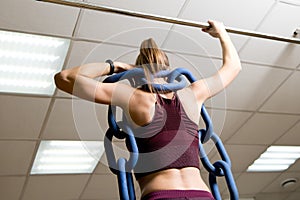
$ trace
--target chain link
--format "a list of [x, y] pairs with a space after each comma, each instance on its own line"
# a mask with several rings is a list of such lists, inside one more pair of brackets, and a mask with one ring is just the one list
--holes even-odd
[[[120, 199], [125, 200], [136, 200], [133, 181], [131, 170], [133, 170], [138, 160], [139, 152], [133, 132], [126, 122], [126, 121], [117, 123], [114, 118], [116, 110], [116, 106], [109, 106], [108, 111], [108, 120], [109, 128], [106, 133], [104, 140], [105, 150], [110, 170], [117, 175], [119, 188]], [[201, 109], [201, 115], [204, 121], [206, 128], [198, 131], [199, 139], [199, 154], [202, 164], [209, 173], [209, 182], [212, 193], [216, 200], [221, 200], [221, 197], [217, 183], [217, 177], [225, 177], [231, 200], [238, 200], [238, 192], [231, 170], [231, 162], [229, 157], [220, 138], [218, 136], [213, 130], [213, 125], [205, 106], [203, 105]], [[151, 85], [158, 91], [174, 91], [182, 89], [186, 86], [186, 82], [182, 75], [184, 75], [191, 83], [197, 81], [192, 74], [187, 70], [183, 68], [177, 68], [171, 72], [163, 71], [157, 74], [156, 77], [166, 77], [169, 83], [161, 85], [157, 84]], [[121, 79], [127, 79], [136, 86], [147, 84], [144, 74], [142, 69], [137, 68], [132, 70], [120, 73], [109, 77], [104, 80], [104, 82], [116, 82]], [[128, 160], [123, 157], [116, 159], [112, 145], [113, 136], [119, 139], [125, 139], [126, 145], [130, 155]], [[217, 161], [212, 164], [209, 160], [204, 149], [203, 144], [209, 141], [210, 139], [214, 142], [218, 152], [222, 160]], [[117, 125], [119, 124], [122, 128], [122, 129]]]

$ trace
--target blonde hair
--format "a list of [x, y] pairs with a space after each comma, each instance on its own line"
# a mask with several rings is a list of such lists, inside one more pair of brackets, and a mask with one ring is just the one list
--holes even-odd
[[[152, 38], [150, 38], [145, 40], [141, 43], [140, 50], [139, 54], [136, 60], [135, 65], [139, 67], [143, 67], [145, 75], [148, 82], [149, 84], [152, 80], [151, 79], [151, 75], [156, 73], [162, 70], [167, 70], [170, 68], [169, 65], [169, 61], [167, 56], [164, 51], [160, 49]], [[151, 92], [153, 92], [153, 90], [152, 86], [148, 84], [148, 86]]]

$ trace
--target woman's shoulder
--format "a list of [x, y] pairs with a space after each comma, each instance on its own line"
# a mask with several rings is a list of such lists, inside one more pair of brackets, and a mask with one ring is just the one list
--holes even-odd
[[155, 106], [156, 101], [155, 94], [147, 92], [137, 89], [132, 95], [128, 104], [127, 114], [130, 118], [133, 124], [140, 126], [146, 124], [147, 124], [151, 121], [154, 114]]
[[156, 100], [156, 93], [147, 92], [140, 89], [136, 89], [134, 92], [132, 97], [131, 100], [132, 102], [133, 100], [134, 104], [139, 105], [146, 105], [144, 106], [148, 105], [150, 106], [154, 104], [155, 104]]

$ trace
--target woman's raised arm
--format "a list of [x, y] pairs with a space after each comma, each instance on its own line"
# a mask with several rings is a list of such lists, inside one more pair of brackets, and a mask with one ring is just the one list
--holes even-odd
[[193, 83], [191, 87], [195, 94], [198, 101], [202, 103], [207, 99], [215, 95], [221, 91], [229, 85], [235, 78], [241, 70], [241, 65], [239, 57], [237, 52], [223, 24], [223, 23], [215, 21], [208, 21], [210, 28], [201, 29], [206, 32], [212, 36], [219, 39], [222, 48], [223, 58], [223, 62], [222, 66], [215, 75], [211, 77], [199, 80]]
[[[94, 80], [94, 78], [120, 72], [131, 69], [134, 66], [119, 62], [112, 62], [113, 66], [108, 63], [93, 63], [85, 64], [81, 66], [68, 69], [62, 71], [58, 73], [54, 76], [56, 86], [61, 90], [68, 93], [79, 97], [87, 100], [103, 104], [112, 104], [112, 95], [116, 87], [117, 83], [104, 83]], [[124, 87], [128, 88], [124, 84], [123, 88]]]

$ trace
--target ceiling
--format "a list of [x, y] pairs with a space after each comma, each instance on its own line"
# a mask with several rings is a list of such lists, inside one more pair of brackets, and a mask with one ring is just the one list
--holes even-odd
[[[243, 69], [237, 79], [223, 92], [205, 103], [212, 117], [215, 129], [223, 141], [232, 161], [232, 170], [242, 199], [253, 198], [257, 200], [300, 200], [300, 160], [283, 172], [255, 173], [246, 172], [247, 167], [270, 145], [300, 145], [300, 66], [300, 45], [230, 34], [240, 56]], [[109, 200], [118, 199], [118, 192], [116, 178], [107, 168], [103, 158], [92, 174], [60, 175], [29, 175], [40, 140], [102, 140], [106, 125], [106, 106], [96, 105], [96, 112], [89, 112], [89, 108], [94, 108], [93, 104], [74, 98], [57, 90], [53, 96], [9, 94], [0, 94], [0, 121], [1, 125], [0, 142], [0, 199], [7, 200]], [[217, 40], [210, 37], [198, 29], [141, 19], [39, 2], [32, 0], [1, 0], [0, 5], [0, 29], [68, 38], [72, 41], [64, 67], [67, 68], [89, 62], [102, 62], [108, 58], [125, 62], [133, 63], [140, 41], [151, 36], [168, 52], [172, 66], [190, 68], [199, 79], [213, 74], [221, 64], [221, 50]], [[300, 26], [300, 0], [253, 0], [249, 1], [230, 0], [224, 1], [212, 0], [208, 1], [190, 0], [129, 0], [89, 0], [89, 2], [148, 13], [203, 22], [212, 19], [223, 21], [226, 26], [291, 37], [296, 28]], [[292, 187], [284, 188], [279, 185], [287, 178], [295, 178], [299, 181]], [[220, 189], [224, 198], [229, 197], [223, 179], [219, 177]], [[217, 155], [213, 149], [208, 156], [213, 160], [217, 159]], [[202, 169], [203, 178], [207, 181], [207, 172]]]

